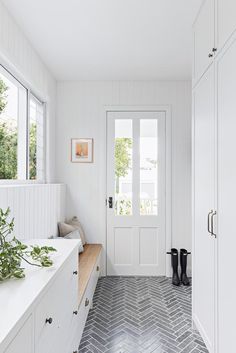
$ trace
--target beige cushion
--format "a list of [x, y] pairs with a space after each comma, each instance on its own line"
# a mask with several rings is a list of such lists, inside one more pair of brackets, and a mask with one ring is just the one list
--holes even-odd
[[66, 223], [60, 222], [58, 223], [59, 235], [60, 237], [64, 237], [68, 234], [74, 231], [75, 229], [76, 228], [71, 225]]
[[71, 226], [75, 229], [79, 230], [80, 235], [82, 242], [83, 245], [87, 244], [86, 243], [86, 239], [84, 231], [82, 226], [77, 217], [74, 217], [68, 221], [67, 220], [67, 224]]

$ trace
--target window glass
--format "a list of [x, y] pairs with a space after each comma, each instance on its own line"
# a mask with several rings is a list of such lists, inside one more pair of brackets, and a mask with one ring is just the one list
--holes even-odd
[[140, 122], [140, 215], [157, 215], [158, 205], [157, 197], [158, 191], [158, 171], [157, 173], [158, 165], [158, 142], [157, 138], [158, 134], [158, 121], [155, 119], [141, 119]]
[[[0, 180], [44, 180], [44, 138], [43, 134], [44, 120], [44, 104], [36, 99], [22, 84], [0, 65]], [[28, 107], [28, 100], [29, 102], [29, 110]]]
[[116, 215], [121, 216], [127, 216], [132, 215], [132, 152], [133, 148], [132, 127], [132, 120], [128, 119], [117, 119], [115, 122], [115, 211]]
[[35, 179], [42, 180], [44, 176], [44, 137], [43, 131], [44, 125], [44, 107], [43, 103], [39, 101], [31, 94], [30, 101], [30, 108], [29, 131], [29, 177], [32, 181]]

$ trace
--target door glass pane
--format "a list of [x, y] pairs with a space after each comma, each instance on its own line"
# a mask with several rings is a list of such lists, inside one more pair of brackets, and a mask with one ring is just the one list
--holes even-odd
[[119, 216], [125, 216], [132, 215], [132, 155], [133, 145], [132, 124], [132, 120], [128, 119], [120, 119], [115, 121], [115, 214]]
[[158, 123], [157, 119], [141, 119], [140, 122], [140, 215], [157, 215], [157, 204], [158, 182], [158, 167], [157, 163], [158, 149]]

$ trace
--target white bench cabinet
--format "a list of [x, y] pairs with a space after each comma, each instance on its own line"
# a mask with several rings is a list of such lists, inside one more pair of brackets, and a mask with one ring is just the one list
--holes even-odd
[[73, 353], [78, 350], [79, 340], [76, 335], [78, 302], [78, 240], [33, 240], [32, 245], [46, 245], [55, 247], [58, 251], [52, 254], [54, 265], [50, 268], [42, 268], [26, 266], [26, 278], [19, 280], [10, 280], [0, 284], [0, 353], [17, 353], [21, 352], [28, 353]]

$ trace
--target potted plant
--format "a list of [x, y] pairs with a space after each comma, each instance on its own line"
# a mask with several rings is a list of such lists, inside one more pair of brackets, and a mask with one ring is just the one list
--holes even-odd
[[37, 246], [28, 246], [20, 241], [14, 236], [12, 234], [14, 227], [14, 217], [9, 223], [8, 219], [10, 212], [10, 207], [4, 212], [0, 207], [0, 282], [7, 280], [11, 278], [18, 278], [16, 279], [24, 278], [25, 276], [24, 268], [22, 266], [22, 262], [26, 262], [32, 266], [45, 267], [50, 267], [53, 263], [48, 254], [57, 250], [52, 247], [44, 246], [43, 247]]

